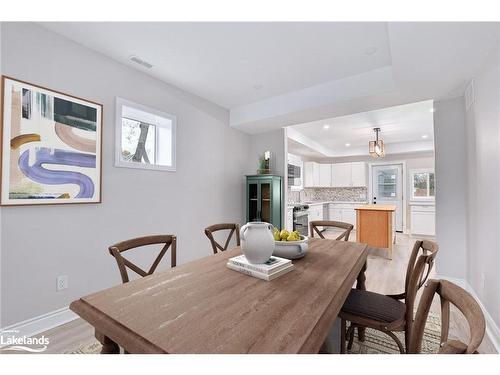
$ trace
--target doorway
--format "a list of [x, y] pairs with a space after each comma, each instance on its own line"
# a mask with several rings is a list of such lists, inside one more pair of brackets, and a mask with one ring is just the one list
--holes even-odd
[[393, 164], [386, 164], [382, 165], [372, 164], [370, 171], [370, 198], [372, 204], [388, 205], [392, 205], [396, 206], [394, 222], [395, 224], [395, 230], [398, 232], [403, 232], [404, 224], [404, 173], [403, 163], [395, 163]]

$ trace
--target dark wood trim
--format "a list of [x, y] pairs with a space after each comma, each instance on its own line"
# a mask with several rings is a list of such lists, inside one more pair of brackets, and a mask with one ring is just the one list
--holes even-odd
[[1, 92], [0, 121], [0, 181], [2, 180], [3, 174], [3, 137], [5, 94], [5, 80], [8, 79], [17, 82], [53, 92], [57, 94], [62, 95], [90, 103], [100, 107], [100, 121], [101, 125], [99, 130], [100, 146], [100, 156], [99, 160], [100, 168], [99, 172], [100, 176], [99, 181], [99, 200], [95, 202], [63, 202], [63, 201], [51, 203], [52, 202], [42, 203], [28, 203], [14, 204], [10, 203], [6, 204], [2, 203], [3, 199], [2, 192], [2, 187], [0, 184], [0, 206], [6, 207], [25, 206], [35, 206], [58, 205], [81, 204], [98, 204], [102, 203], [102, 178], [103, 150], [103, 105], [99, 103], [83, 98], [72, 95], [59, 91], [8, 76], [2, 74], [1, 79]]

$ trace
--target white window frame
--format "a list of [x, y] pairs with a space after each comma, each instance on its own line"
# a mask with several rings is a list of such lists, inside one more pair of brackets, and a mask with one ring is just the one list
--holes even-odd
[[[116, 97], [115, 120], [115, 166], [119, 167], [141, 169], [176, 172], [176, 133], [177, 119], [174, 115], [164, 112], [118, 97]], [[153, 164], [123, 161], [121, 153], [122, 149], [122, 128], [123, 106], [129, 107], [153, 115], [165, 118], [171, 121], [171, 157], [172, 165], [168, 166]], [[144, 122], [155, 126], [156, 133], [161, 125], [153, 123], [147, 119], [143, 119]], [[158, 148], [157, 142], [154, 147]], [[156, 148], [156, 155], [158, 155], [158, 151]], [[158, 139], [158, 134], [156, 134], [156, 139]]]
[[[436, 187], [436, 178], [434, 168], [423, 168], [419, 169], [411, 169], [409, 174], [410, 176], [411, 201], [434, 201], [435, 199]], [[433, 173], [434, 175], [434, 196], [428, 196], [424, 197], [420, 196], [414, 196], [414, 175], [421, 173]], [[430, 179], [427, 180], [428, 191], [429, 191]]]

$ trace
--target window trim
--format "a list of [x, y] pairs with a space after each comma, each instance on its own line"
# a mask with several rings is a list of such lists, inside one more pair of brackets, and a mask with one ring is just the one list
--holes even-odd
[[[411, 190], [410, 195], [411, 201], [435, 201], [436, 183], [436, 179], [435, 172], [434, 168], [420, 168], [418, 169], [411, 169], [409, 174], [410, 178], [410, 188]], [[434, 175], [434, 196], [414, 196], [414, 175], [420, 173], [433, 173]], [[430, 184], [429, 178], [427, 184], [428, 188], [428, 192], [430, 190], [429, 187], [429, 182]]]
[[[151, 108], [116, 96], [115, 119], [115, 167], [165, 171], [176, 172], [176, 135], [177, 119], [174, 115]], [[171, 157], [172, 165], [170, 166], [123, 161], [121, 153], [122, 146], [121, 142], [122, 136], [122, 128], [123, 106], [129, 107], [141, 111], [165, 118], [171, 121]], [[157, 124], [150, 124], [155, 126], [156, 132], [161, 125]], [[156, 154], [158, 151], [158, 144], [155, 142]], [[143, 122], [148, 123], [148, 121]]]

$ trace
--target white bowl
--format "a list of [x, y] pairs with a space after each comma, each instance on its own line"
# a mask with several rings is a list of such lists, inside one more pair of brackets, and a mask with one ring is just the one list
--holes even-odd
[[275, 241], [275, 249], [272, 255], [288, 259], [298, 259], [303, 257], [307, 254], [308, 248], [308, 237], [301, 235], [301, 240], [297, 241]]

